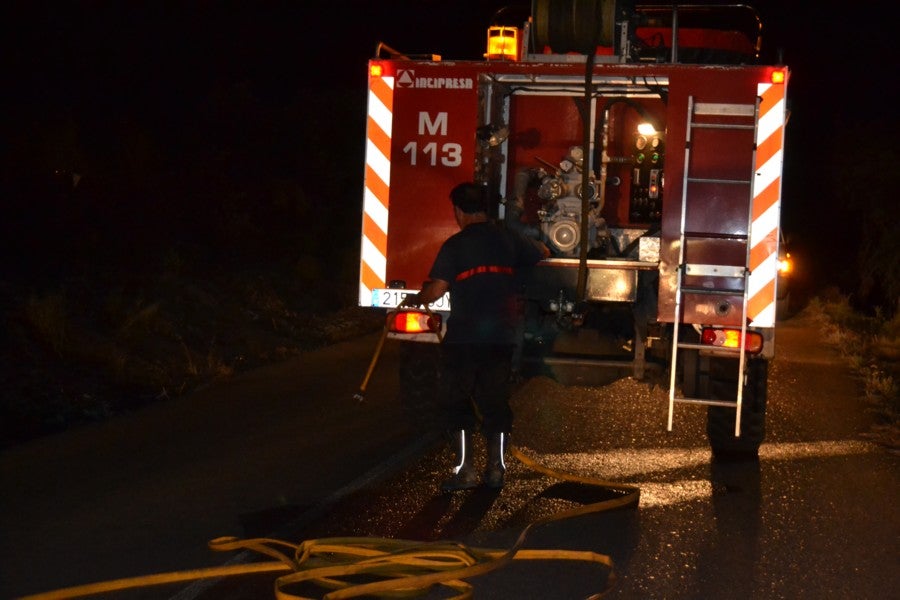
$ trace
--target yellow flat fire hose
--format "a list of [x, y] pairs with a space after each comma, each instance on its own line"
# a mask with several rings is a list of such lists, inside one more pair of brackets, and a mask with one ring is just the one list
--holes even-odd
[[[277, 539], [221, 537], [209, 542], [210, 549], [221, 551], [249, 550], [276, 559], [271, 561], [180, 571], [106, 581], [61, 589], [24, 597], [19, 600], [59, 600], [95, 595], [112, 591], [197, 580], [273, 572], [288, 572], [277, 577], [274, 583], [275, 600], [316, 600], [312, 597], [296, 595], [286, 589], [301, 583], [313, 584], [327, 591], [320, 600], [335, 600], [362, 596], [388, 598], [420, 596], [435, 586], [443, 586], [455, 592], [454, 600], [470, 599], [475, 591], [468, 579], [488, 573], [516, 560], [582, 561], [595, 564], [609, 570], [603, 588], [587, 600], [599, 599], [610, 590], [616, 577], [610, 556], [588, 551], [522, 549], [528, 533], [535, 527], [559, 520], [638, 504], [640, 491], [637, 486], [584, 477], [558, 472], [539, 464], [516, 448], [510, 447], [511, 455], [527, 467], [548, 477], [618, 491], [621, 496], [559, 512], [526, 525], [509, 550], [474, 548], [461, 543], [445, 541], [430, 542], [372, 537], [336, 537], [307, 540], [297, 544]], [[358, 583], [363, 575], [368, 583]]]

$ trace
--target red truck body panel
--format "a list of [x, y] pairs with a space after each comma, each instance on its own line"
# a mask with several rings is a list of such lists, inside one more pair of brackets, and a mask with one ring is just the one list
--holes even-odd
[[[612, 226], [633, 230], [659, 230], [659, 261], [590, 260], [589, 269], [659, 269], [657, 318], [664, 323], [675, 320], [676, 273], [679, 265], [682, 199], [687, 189], [685, 230], [718, 234], [686, 244], [685, 263], [746, 265], [757, 280], [751, 283], [750, 318], [763, 327], [774, 325], [775, 265], [779, 235], [785, 84], [770, 84], [775, 67], [602, 63], [593, 66], [593, 80], [602, 90], [590, 111], [595, 145], [599, 145], [601, 121], [612, 132], [603, 150], [619, 162], [609, 162], [601, 216]], [[503, 200], [514, 197], [514, 175], [521, 170], [555, 164], [573, 147], [583, 144], [580, 104], [585, 78], [584, 63], [476, 61], [447, 62], [376, 59], [370, 62], [370, 85], [359, 305], [389, 307], [377, 298], [387, 288], [418, 290], [442, 241], [457, 231], [448, 197], [453, 185], [477, 178], [485, 160], [476, 133], [500, 114], [510, 133], [503, 146], [496, 193]], [[633, 212], [636, 181], [631, 132], [647, 117], [664, 127], [664, 173], [658, 217]], [[760, 127], [754, 115], [751, 129], [689, 128], [689, 103], [753, 106], [759, 96]], [[733, 325], [741, 313], [712, 310], [712, 303], [740, 303], [741, 291], [732, 296], [713, 299], [689, 295], [685, 296], [683, 322]], [[685, 184], [687, 150], [691, 150], [690, 179], [747, 180], [746, 187], [714, 182]], [[708, 287], [710, 278], [698, 276], [685, 281], [692, 286]], [[572, 268], [572, 260], [550, 260], [547, 266]], [[540, 207], [526, 202], [526, 218], [534, 219]], [[590, 164], [596, 174], [601, 165]], [[727, 114], [717, 120], [729, 123]]]

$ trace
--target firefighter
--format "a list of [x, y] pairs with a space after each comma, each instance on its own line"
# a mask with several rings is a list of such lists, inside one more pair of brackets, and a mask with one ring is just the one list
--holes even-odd
[[451, 295], [451, 311], [442, 345], [440, 403], [456, 457], [453, 475], [440, 486], [444, 492], [474, 488], [479, 485], [480, 478], [474, 463], [472, 449], [473, 433], [479, 426], [487, 441], [488, 455], [483, 484], [496, 490], [503, 486], [505, 470], [504, 454], [512, 428], [513, 414], [509, 404], [512, 361], [519, 315], [519, 291], [526, 271], [540, 260], [549, 256], [549, 250], [541, 244], [499, 226], [488, 217], [485, 187], [469, 182], [457, 185], [450, 193], [454, 214], [460, 230], [443, 243], [434, 261], [427, 281], [420, 292], [407, 298], [406, 304], [412, 306], [431, 303], [449, 291]]

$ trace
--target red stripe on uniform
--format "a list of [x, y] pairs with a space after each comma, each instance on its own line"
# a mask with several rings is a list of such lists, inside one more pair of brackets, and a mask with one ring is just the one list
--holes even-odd
[[468, 278], [474, 275], [486, 273], [496, 273], [512, 275], [513, 273], [513, 268], [506, 266], [500, 266], [490, 265], [488, 266], [479, 266], [460, 273], [456, 277], [456, 281], [460, 281]]

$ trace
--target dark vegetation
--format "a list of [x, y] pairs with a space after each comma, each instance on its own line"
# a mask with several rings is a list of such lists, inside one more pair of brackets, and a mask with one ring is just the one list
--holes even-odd
[[[350, 122], [359, 122], [358, 106], [341, 107], [339, 98], [296, 98], [277, 115], [256, 104], [248, 87], [238, 85], [215, 91], [215, 107], [197, 106], [195, 131], [188, 133], [194, 146], [180, 158], [167, 155], [173, 144], [129, 114], [102, 123], [84, 124], [76, 116], [51, 120], [39, 137], [19, 141], [15, 161], [27, 168], [8, 175], [5, 195], [10, 201], [3, 234], [8, 261], [0, 280], [4, 341], [0, 363], [3, 398], [0, 408], [0, 435], [5, 445], [80, 422], [106, 418], [154, 400], [183, 394], [208, 381], [299, 353], [380, 326], [377, 315], [355, 307], [358, 258], [360, 168], [350, 176], [327, 165], [329, 149], [340, 147], [342, 140], [320, 140], [301, 116], [311, 111], [345, 111]], [[72, 163], [47, 161], [41, 155], [69, 139]], [[341, 164], [362, 164], [360, 151], [343, 153]], [[91, 139], [93, 126], [108, 127], [106, 140]], [[322, 148], [321, 154], [298, 154], [306, 143]], [[243, 132], [225, 125], [234, 119], [244, 123]], [[362, 126], [344, 132], [362, 138]]]
[[74, 3], [32, 7], [19, 6], [18, 33], [9, 40], [16, 69], [13, 101], [5, 113], [2, 163], [3, 213], [0, 233], [4, 259], [0, 279], [0, 318], [4, 338], [0, 350], [0, 445], [5, 446], [80, 423], [103, 419], [160, 399], [182, 395], [210, 381], [380, 327], [380, 316], [356, 306], [365, 111], [365, 56], [344, 59], [327, 79], [319, 68], [300, 73], [290, 38], [275, 31], [265, 45], [246, 37], [262, 23], [245, 20], [247, 9], [220, 10], [204, 5], [172, 15], [140, 4], [130, 10]]
[[837, 288], [825, 291], [809, 303], [806, 313], [814, 318], [820, 327], [826, 341], [842, 355], [860, 384], [861, 394], [866, 400], [869, 412], [873, 417], [873, 426], [866, 436], [895, 452], [900, 452], [900, 313], [895, 313], [892, 319], [887, 319], [880, 314], [868, 315], [852, 307], [847, 297], [840, 294]]

